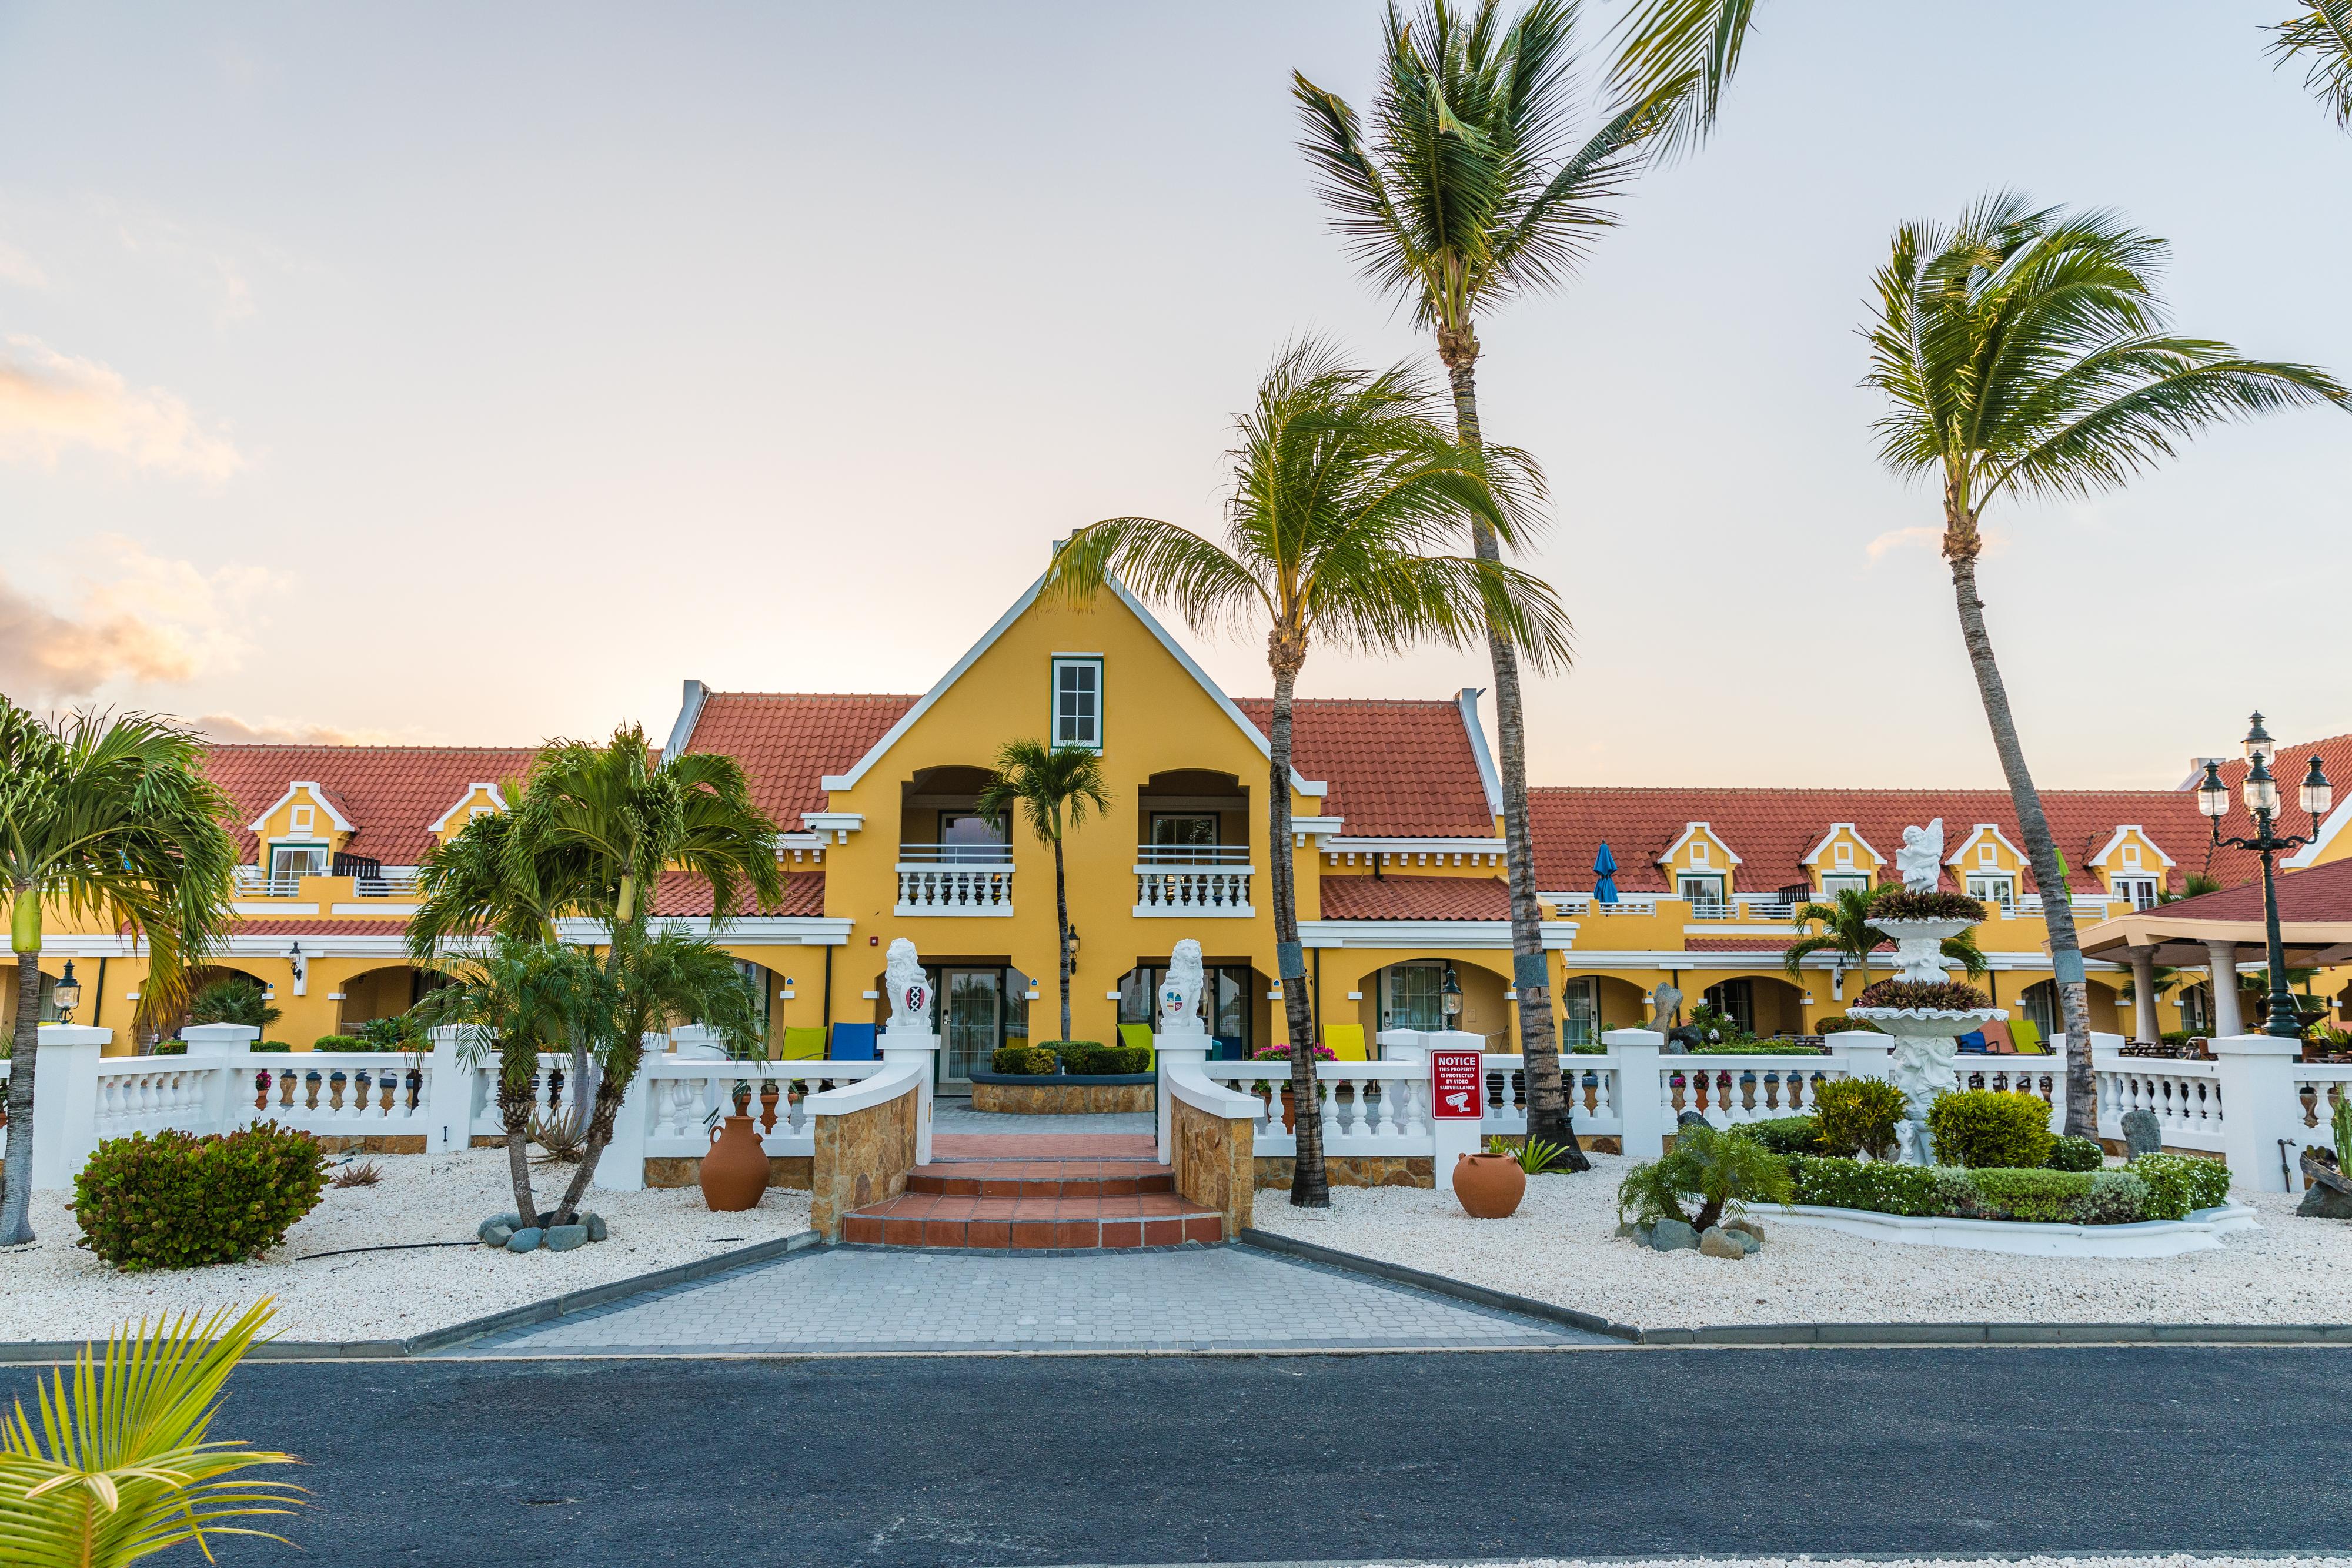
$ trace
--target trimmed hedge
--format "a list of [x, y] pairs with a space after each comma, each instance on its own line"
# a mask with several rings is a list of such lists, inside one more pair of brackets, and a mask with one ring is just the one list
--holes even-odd
[[1816, 1026], [1816, 1031], [1823, 1036], [1843, 1032], [1884, 1032], [1878, 1026], [1869, 1020], [1841, 1015], [1822, 1019]]
[[1852, 1078], [1822, 1083], [1815, 1092], [1815, 1112], [1822, 1124], [1821, 1148], [1831, 1155], [1847, 1156], [1864, 1152], [1880, 1156], [1891, 1151], [1895, 1144], [1895, 1125], [1908, 1107], [1901, 1092], [1884, 1081], [1866, 1078]]
[[1993, 1218], [2021, 1222], [2093, 1225], [2131, 1223], [2146, 1218], [2150, 1191], [2140, 1178], [2124, 1172], [2084, 1172], [2045, 1169], [1990, 1168], [1969, 1171], [1968, 1178]]
[[1979, 1010], [1990, 1009], [1989, 994], [1975, 986], [1956, 982], [1921, 982], [1892, 978], [1871, 985], [1856, 998], [1852, 1006], [1865, 1009], [1963, 1010]]
[[74, 1213], [82, 1233], [79, 1245], [128, 1270], [243, 1261], [279, 1243], [291, 1226], [316, 1206], [326, 1186], [325, 1155], [310, 1134], [268, 1123], [227, 1134], [198, 1137], [174, 1130], [102, 1142], [76, 1178]]
[[2016, 1092], [1977, 1090], [1939, 1094], [1928, 1110], [1927, 1123], [1937, 1159], [1944, 1164], [1976, 1168], [2039, 1169], [2049, 1160], [2054, 1140], [2048, 1128], [2050, 1106], [2036, 1095]]
[[1791, 1115], [1735, 1125], [1731, 1130], [1736, 1134], [1760, 1144], [1771, 1152], [1786, 1155], [1817, 1154], [1821, 1148], [1821, 1123], [1816, 1115]]
[[1073, 1076], [1103, 1076], [1139, 1074], [1150, 1071], [1151, 1052], [1148, 1048], [1087, 1041], [1048, 1041], [1038, 1048], [1057, 1054], [1064, 1072]]
[[2095, 1139], [2068, 1136], [2059, 1136], [2053, 1139], [2051, 1150], [2043, 1162], [2046, 1168], [2065, 1171], [2095, 1171], [2103, 1168], [2105, 1155], [2103, 1147]]
[[318, 1037], [311, 1048], [315, 1051], [398, 1054], [405, 1050], [421, 1051], [427, 1048], [422, 1042], [415, 1042], [406, 1046], [397, 1042], [372, 1040], [362, 1037], [335, 1034]]
[[991, 1071], [1001, 1074], [1016, 1075], [1053, 1075], [1058, 1071], [1058, 1063], [1053, 1053], [1037, 1047], [1023, 1044], [1013, 1044], [998, 1048], [991, 1057]]
[[1986, 908], [1980, 901], [1958, 893], [1943, 892], [1916, 893], [1898, 885], [1880, 889], [1871, 901], [1869, 912], [1872, 919], [1963, 919], [1979, 923], [1986, 919]]
[[1947, 1212], [1947, 1198], [1936, 1167], [1800, 1155], [1789, 1160], [1794, 1188], [1791, 1202], [1916, 1217], [1939, 1216]]
[[2153, 1154], [2132, 1160], [2125, 1169], [2143, 1181], [2149, 1194], [2147, 1218], [2153, 1219], [2183, 1219], [2193, 1210], [2226, 1204], [2230, 1183], [2230, 1169], [2221, 1161], [2186, 1155]]

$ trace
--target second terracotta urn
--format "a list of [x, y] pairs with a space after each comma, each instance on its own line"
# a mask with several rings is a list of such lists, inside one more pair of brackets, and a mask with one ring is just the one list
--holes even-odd
[[753, 1121], [749, 1115], [730, 1115], [700, 1162], [699, 1183], [708, 1208], [716, 1212], [746, 1210], [757, 1206], [767, 1184], [769, 1163]]
[[1454, 1192], [1466, 1213], [1473, 1218], [1506, 1218], [1515, 1212], [1525, 1194], [1527, 1176], [1517, 1160], [1507, 1155], [1489, 1154], [1465, 1154], [1458, 1157], [1453, 1175]]

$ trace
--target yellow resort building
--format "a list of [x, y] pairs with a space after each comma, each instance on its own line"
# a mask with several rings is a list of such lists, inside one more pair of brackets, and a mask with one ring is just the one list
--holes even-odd
[[[1219, 1056], [1280, 1042], [1281, 1012], [1268, 876], [1274, 854], [1291, 858], [1318, 1032], [1442, 1028], [1456, 997], [1459, 1027], [1506, 1051], [1516, 1038], [1498, 779], [1471, 689], [1434, 700], [1299, 700], [1287, 843], [1266, 841], [1269, 702], [1225, 695], [1146, 607], [1116, 588], [1084, 610], [1041, 603], [1034, 585], [928, 693], [908, 695], [719, 692], [688, 679], [667, 748], [734, 755], [782, 829], [783, 901], [716, 923], [700, 885], [673, 876], [658, 890], [656, 914], [725, 944], [760, 987], [772, 1051], [816, 1055], [826, 1026], [881, 1022], [884, 956], [896, 937], [914, 941], [940, 997], [940, 1090], [956, 1094], [1002, 1043], [1058, 1034], [1053, 853], [1016, 827], [1009, 840], [974, 810], [1001, 744], [1024, 736], [1100, 750], [1113, 806], [1067, 837], [1074, 1037], [1105, 1040], [1149, 1019], [1159, 973], [1181, 936], [1202, 943]], [[1563, 787], [1534, 790], [1533, 816], [1546, 947], [1564, 1047], [1595, 1044], [1605, 1029], [1667, 1025], [1702, 1001], [1760, 1036], [1810, 1036], [1845, 1009], [1864, 981], [1833, 954], [1813, 954], [1793, 980], [1783, 967], [1798, 904], [1896, 879], [1892, 858], [1906, 826], [1943, 821], [1948, 887], [1982, 898], [1990, 915], [1977, 930], [1996, 1005], [2055, 1031], [2042, 907], [2005, 791]], [[282, 1016], [268, 1033], [298, 1048], [405, 1009], [436, 977], [410, 966], [403, 942], [419, 859], [478, 814], [502, 810], [534, 747], [218, 746], [206, 767], [234, 800], [245, 860], [233, 928], [214, 967], [259, 980]], [[2259, 874], [2252, 855], [2210, 848], [2186, 760], [2178, 788], [2044, 793], [2082, 925], [2157, 904], [2200, 873], [2237, 887]], [[45, 989], [72, 963], [86, 993], [77, 1021], [115, 1030], [114, 1052], [146, 1049], [171, 1021], [151, 1019], [135, 1033], [144, 960], [119, 933], [77, 926], [55, 911], [43, 953]], [[2255, 949], [2216, 954], [2213, 970], [2156, 976], [2155, 1030], [2208, 1031], [2231, 964], [2260, 965]], [[2093, 1029], [2146, 1035], [2152, 1021], [2124, 997], [2131, 971], [2093, 963]], [[2352, 781], [2352, 736], [2281, 749], [2277, 776], [2296, 779], [2315, 749], [2336, 779]], [[2349, 802], [2292, 865], [2352, 854]], [[2305, 983], [2344, 1017], [2347, 975], [2330, 970]], [[573, 921], [566, 939], [594, 942], [597, 930]], [[2249, 830], [2238, 804], [2224, 834]]]

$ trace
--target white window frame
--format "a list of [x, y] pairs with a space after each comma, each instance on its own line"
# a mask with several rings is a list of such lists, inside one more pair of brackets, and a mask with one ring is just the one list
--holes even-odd
[[1967, 894], [1980, 901], [1997, 904], [2005, 913], [2015, 909], [2015, 878], [2008, 873], [1969, 871], [1966, 876]]
[[[1105, 723], [1105, 661], [1099, 656], [1055, 656], [1052, 662], [1049, 703], [1052, 744], [1055, 748], [1069, 747], [1099, 752], [1104, 748]], [[1063, 671], [1083, 667], [1091, 670], [1093, 677], [1092, 736], [1083, 739], [1064, 734], [1063, 692]]]
[[1841, 871], [1825, 873], [1822, 879], [1822, 891], [1825, 896], [1832, 898], [1843, 888], [1851, 887], [1857, 891], [1867, 891], [1870, 885], [1870, 878], [1867, 873]]
[[2143, 874], [2117, 875], [2113, 881], [2113, 889], [2116, 896], [2125, 899], [2133, 910], [2139, 911], [2155, 907], [2158, 901], [2158, 895], [2159, 884], [2156, 876]]
[[[1676, 894], [1695, 906], [1721, 907], [1727, 901], [1724, 874], [1719, 873], [1683, 872], [1676, 875]], [[1704, 891], [1700, 896], [1693, 897], [1692, 889], [1696, 884], [1704, 884]]]
[[[1381, 971], [1380, 1003], [1381, 1029], [1444, 1030], [1448, 1026], [1444, 1014], [1444, 964], [1433, 961], [1392, 965]], [[1396, 981], [1408, 970], [1417, 981], [1425, 979], [1431, 988], [1423, 993], [1418, 986], [1411, 989], [1415, 1002], [1424, 1002], [1434, 1011], [1425, 1015], [1433, 1020], [1427, 1023], [1400, 1021]]]

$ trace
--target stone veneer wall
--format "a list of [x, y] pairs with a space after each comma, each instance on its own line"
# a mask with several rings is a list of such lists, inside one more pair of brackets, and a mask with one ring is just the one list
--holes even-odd
[[[1326, 1183], [1331, 1186], [1408, 1186], [1427, 1188], [1434, 1186], [1434, 1161], [1433, 1156], [1326, 1155]], [[1294, 1160], [1288, 1156], [1263, 1156], [1255, 1160], [1255, 1180], [1257, 1187], [1288, 1189], [1294, 1178]]]
[[1175, 1187], [1181, 1196], [1202, 1207], [1216, 1209], [1223, 1216], [1223, 1234], [1227, 1240], [1253, 1223], [1253, 1125], [1246, 1120], [1231, 1120], [1204, 1112], [1171, 1095], [1171, 1162]]
[[908, 1176], [916, 1164], [918, 1096], [911, 1089], [887, 1102], [846, 1114], [817, 1117], [811, 1185], [811, 1226], [831, 1240], [839, 1240], [844, 1218], [852, 1210], [897, 1196], [905, 1190]]
[[[648, 1157], [644, 1160], [644, 1184], [648, 1188], [689, 1187], [699, 1184], [699, 1156]], [[768, 1187], [811, 1190], [814, 1183], [813, 1158], [797, 1156], [769, 1156]]]
[[1134, 1084], [1100, 1084], [1060, 1078], [1020, 1085], [973, 1082], [971, 1109], [977, 1112], [1024, 1114], [1055, 1114], [1149, 1112], [1155, 1109], [1155, 1084], [1149, 1082]]

